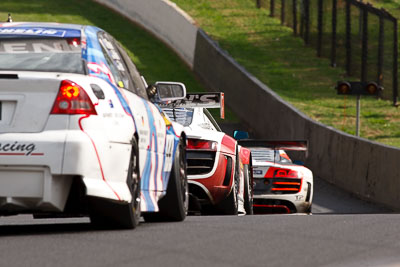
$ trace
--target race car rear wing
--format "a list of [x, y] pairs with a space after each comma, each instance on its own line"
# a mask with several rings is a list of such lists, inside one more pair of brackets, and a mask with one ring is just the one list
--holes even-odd
[[268, 148], [272, 150], [298, 151], [305, 151], [305, 153], [308, 149], [308, 141], [306, 140], [261, 140], [251, 139], [248, 139], [244, 140], [238, 140], [238, 144], [244, 147], [249, 147], [247, 148], [256, 147]]
[[223, 120], [225, 118], [224, 101], [224, 93], [220, 92], [218, 93], [209, 92], [205, 93], [186, 93], [186, 98], [166, 103], [161, 103], [158, 105], [162, 108], [191, 108], [195, 107], [212, 108], [220, 108], [220, 116]]
[[[307, 159], [308, 155], [308, 141], [306, 140], [263, 140], [249, 139], [246, 139], [242, 140], [238, 140], [237, 143], [243, 147], [250, 148], [265, 148], [273, 150], [296, 151], [305, 152], [305, 156]], [[300, 163], [294, 163], [296, 164], [303, 165], [303, 163], [298, 162]], [[275, 162], [275, 158], [274, 156], [274, 160]]]

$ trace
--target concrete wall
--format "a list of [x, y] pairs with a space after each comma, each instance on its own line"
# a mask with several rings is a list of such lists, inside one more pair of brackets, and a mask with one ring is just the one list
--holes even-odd
[[174, 50], [182, 59], [187, 64], [192, 67], [193, 63], [197, 32], [197, 28], [195, 25], [193, 20], [174, 3], [168, 0], [94, 0], [120, 13], [146, 29], [157, 37]]
[[382, 145], [349, 135], [313, 121], [290, 105], [285, 102], [264, 84], [249, 73], [235, 61], [201, 30], [196, 28], [191, 20], [180, 10], [175, 10], [170, 2], [165, 0], [97, 0], [123, 12], [127, 16], [144, 27], [148, 29], [174, 49], [188, 64], [199, 77], [212, 89], [224, 91], [226, 98], [226, 103], [254, 132], [259, 138], [272, 139], [309, 139], [309, 156], [305, 164], [318, 176], [365, 199], [400, 210], [400, 166], [397, 162], [400, 157], [400, 150], [395, 148]]

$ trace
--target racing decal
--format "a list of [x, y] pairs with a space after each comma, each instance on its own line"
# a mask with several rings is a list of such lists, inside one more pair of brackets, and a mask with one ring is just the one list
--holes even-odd
[[43, 28], [21, 27], [6, 27], [4, 28], [0, 28], [0, 35], [9, 35], [26, 36], [30, 36], [61, 37], [59, 38], [66, 37], [80, 37], [80, 30], [62, 29]]
[[87, 66], [89, 71], [89, 75], [93, 75], [100, 78], [110, 82], [114, 85], [115, 83], [111, 73], [110, 68], [107, 64], [100, 45], [97, 41], [98, 40], [97, 33], [101, 30], [95, 27], [86, 27], [85, 30], [84, 35], [86, 38], [86, 47], [82, 47], [82, 58], [88, 62]]
[[3, 53], [15, 54], [24, 53], [42, 53], [46, 52], [57, 53], [62, 53], [68, 51], [72, 51], [72, 50], [66, 41], [47, 41], [41, 40], [43, 41], [23, 41], [25, 42], [17, 41], [9, 41], [0, 43], [0, 52]]
[[[167, 142], [171, 142], [172, 144], [172, 148], [171, 152], [168, 152], [168, 150], [165, 151], [164, 156], [164, 164], [168, 164], [169, 168], [168, 169], [165, 165], [163, 168], [163, 173], [162, 177], [163, 185], [163, 190], [166, 192], [170, 175], [171, 175], [171, 171], [173, 164], [174, 156], [177, 151], [176, 152], [179, 142], [179, 136], [177, 136], [173, 128], [174, 127], [167, 127], [166, 134], [167, 132], [166, 141]], [[170, 163], [168, 163], [168, 159], [166, 158], [168, 153], [170, 153], [171, 157], [170, 159]]]
[[140, 200], [141, 198], [140, 203], [141, 211], [147, 210], [146, 209], [147, 206], [146, 203], [145, 197], [142, 190], [140, 193]]
[[[154, 207], [153, 211], [158, 211], [158, 207], [157, 202], [156, 195], [154, 194], [156, 190], [157, 186], [157, 178], [156, 180], [157, 170], [158, 164], [157, 157], [156, 153], [151, 153], [150, 156], [150, 173], [149, 178], [150, 176], [149, 183], [149, 192], [150, 192], [149, 196]], [[155, 139], [153, 134], [151, 142], [154, 146], [155, 143]], [[155, 165], [153, 164], [154, 162], [155, 164]], [[153, 178], [154, 176], [154, 180]]]
[[174, 140], [174, 136], [170, 135], [167, 135], [166, 138], [165, 152], [164, 169], [163, 167], [164, 172], [168, 172], [170, 171], [172, 167], [173, 159]]
[[108, 186], [111, 190], [116, 196], [118, 200], [121, 200], [120, 196], [118, 194], [111, 186], [107, 181], [105, 177], [102, 165], [98, 151], [94, 141], [91, 137], [83, 128], [82, 124], [82, 120], [83, 120], [90, 117], [91, 116], [90, 114], [84, 116], [79, 119], [78, 123], [81, 131], [86, 134], [87, 138], [88, 137], [92, 144], [97, 158], [101, 174], [103, 180]]
[[[157, 136], [157, 132], [153, 114], [150, 107], [146, 101], [147, 100], [142, 99], [148, 115], [149, 130], [150, 129], [149, 133], [150, 145], [147, 150], [147, 154], [145, 162], [145, 166], [142, 174], [141, 175], [141, 186], [144, 190], [143, 191], [147, 205], [146, 211], [156, 211], [158, 206], [157, 207], [156, 199], [154, 199], [154, 195], [149, 192], [157, 190], [157, 179], [156, 175], [158, 171], [158, 160], [157, 153], [158, 149]], [[152, 154], [156, 154], [154, 158]], [[154, 148], [154, 151], [151, 150]]]
[[[151, 178], [151, 152], [149, 148], [147, 151], [146, 159], [143, 171], [142, 171], [140, 180], [141, 184], [143, 198], [146, 204], [145, 212], [146, 211], [155, 211], [155, 204], [152, 200], [148, 190]], [[152, 145], [151, 142], [150, 145]], [[147, 189], [147, 190], [144, 189], [148, 188]]]
[[36, 146], [34, 143], [30, 143], [26, 144], [15, 141], [16, 142], [10, 143], [0, 143], [0, 155], [8, 155], [13, 156], [11, 155], [20, 156], [41, 156], [45, 154], [43, 153], [32, 153], [36, 150]]
[[149, 132], [147, 133], [151, 140], [150, 145], [147, 149], [144, 169], [142, 173], [141, 185], [143, 189], [143, 198], [146, 203], [146, 205], [143, 210], [148, 211], [157, 211], [158, 207], [157, 202], [159, 198], [166, 193], [166, 191], [173, 163], [173, 159], [179, 142], [179, 137], [177, 137], [172, 127], [167, 127], [163, 124], [159, 125], [157, 123], [158, 121], [154, 118], [158, 118], [155, 113], [159, 113], [158, 107], [149, 105], [146, 100], [142, 99], [148, 115]]
[[129, 106], [128, 102], [126, 98], [123, 94], [117, 87], [114, 79], [110, 69], [106, 62], [107, 62], [102, 52], [102, 49], [99, 43], [92, 40], [97, 40], [97, 34], [101, 29], [94, 27], [86, 27], [84, 34], [86, 41], [86, 46], [82, 48], [82, 58], [89, 62], [87, 65], [89, 71], [89, 75], [97, 77], [102, 79], [108, 82], [112, 87], [124, 109], [127, 114], [132, 117], [133, 121], [135, 125], [135, 129], [137, 129], [133, 114]]
[[[107, 80], [114, 84], [115, 82], [115, 81], [109, 68], [103, 63], [99, 64], [94, 62], [89, 62], [90, 63], [87, 63], [88, 70], [93, 72], [100, 75], [100, 76], [103, 74], [107, 76]], [[96, 76], [98, 76], [97, 74]]]
[[216, 108], [220, 108], [221, 104], [221, 99], [223, 102], [223, 93], [187, 93], [185, 99], [181, 99], [173, 101], [169, 103], [159, 103], [160, 107], [195, 107]]

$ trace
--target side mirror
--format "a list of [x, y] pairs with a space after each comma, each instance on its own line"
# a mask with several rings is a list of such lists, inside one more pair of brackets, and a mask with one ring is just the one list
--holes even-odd
[[176, 100], [183, 99], [186, 97], [186, 88], [184, 84], [183, 83], [173, 82], [156, 82], [155, 85], [158, 97], [163, 102], [172, 101]]
[[239, 131], [238, 130], [234, 131], [234, 139], [239, 140], [245, 139], [249, 139], [249, 135], [248, 132], [243, 131]]

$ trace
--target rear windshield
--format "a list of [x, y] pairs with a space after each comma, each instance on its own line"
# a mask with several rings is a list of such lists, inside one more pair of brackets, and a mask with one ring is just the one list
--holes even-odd
[[58, 38], [44, 39], [0, 38], [0, 70], [40, 71], [53, 72], [79, 73], [84, 74], [84, 66], [81, 55], [81, 47], [79, 38], [64, 39]]

